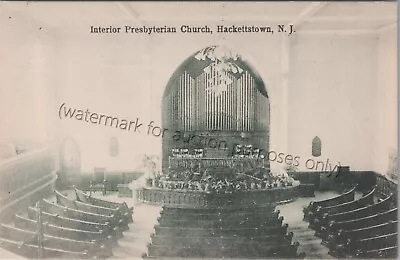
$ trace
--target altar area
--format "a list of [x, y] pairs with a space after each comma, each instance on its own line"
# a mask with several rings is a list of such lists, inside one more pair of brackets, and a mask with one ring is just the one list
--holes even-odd
[[273, 175], [270, 171], [265, 159], [256, 157], [190, 158], [185, 157], [169, 159], [169, 169], [162, 174], [147, 179], [144, 186], [137, 190], [137, 201], [147, 204], [163, 206], [146, 252], [142, 258], [165, 257], [225, 258], [262, 257], [290, 257], [303, 258], [306, 254], [297, 250], [300, 244], [296, 241], [292, 241], [293, 232], [287, 232], [288, 226], [276, 205], [292, 202], [301, 195], [303, 186], [297, 181], [286, 174]]
[[145, 187], [138, 190], [138, 200], [143, 203], [157, 205], [166, 205], [171, 207], [184, 208], [217, 208], [221, 207], [240, 208], [261, 207], [268, 204], [275, 203], [280, 204], [293, 201], [303, 192], [299, 183], [294, 184], [296, 185], [291, 186], [266, 189], [241, 191], [237, 191], [230, 193], [208, 193], [200, 191], [174, 190], [150, 187]]
[[145, 203], [182, 208], [241, 208], [262, 207], [269, 204], [291, 202], [297, 197], [301, 195], [303, 187], [299, 182], [290, 177], [286, 174], [272, 175], [269, 170], [265, 165], [264, 159], [254, 158], [180, 158], [179, 163], [170, 164], [174, 168], [170, 168], [168, 172], [147, 180], [145, 187], [138, 189], [138, 200]]

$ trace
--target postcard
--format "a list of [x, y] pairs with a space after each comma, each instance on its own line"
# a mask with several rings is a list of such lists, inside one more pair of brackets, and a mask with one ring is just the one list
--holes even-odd
[[396, 259], [398, 252], [397, 210], [398, 176], [398, 23], [397, 2], [239, 2], [29, 2], [1, 2], [0, 7], [0, 66], [2, 74], [0, 88], [0, 250], [1, 258], [14, 259], [40, 258], [177, 259], [286, 259], [375, 258]]

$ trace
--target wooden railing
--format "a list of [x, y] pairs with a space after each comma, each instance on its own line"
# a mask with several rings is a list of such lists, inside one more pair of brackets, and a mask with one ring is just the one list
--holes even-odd
[[172, 207], [185, 208], [221, 208], [232, 208], [251, 207], [295, 199], [298, 195], [299, 191], [299, 186], [288, 186], [290, 187], [285, 187], [257, 190], [253, 190], [230, 193], [209, 193], [198, 191], [175, 190], [155, 188], [143, 188], [138, 190], [138, 198], [141, 202], [145, 203], [163, 205], [167, 205]]
[[390, 195], [390, 194], [394, 194], [394, 196], [397, 192], [397, 183], [393, 180], [390, 179], [385, 176], [380, 174], [376, 174], [377, 179], [376, 180], [376, 189], [379, 194], [383, 197], [386, 197]]
[[49, 149], [44, 149], [36, 151], [28, 152], [0, 162], [0, 199], [8, 196], [12, 193], [22, 188], [27, 185], [29, 185], [47, 175], [54, 170], [54, 157], [52, 153]]
[[54, 188], [54, 184], [57, 178], [54, 167], [54, 157], [52, 153], [49, 149], [43, 149], [28, 153], [28, 152], [0, 162], [0, 216], [1, 220], [7, 219], [18, 211], [22, 210], [30, 204], [51, 193]]
[[56, 178], [56, 176], [55, 172], [52, 172], [48, 174], [37, 180], [22, 187], [11, 193], [7, 196], [0, 198], [0, 209], [5, 206], [6, 206], [16, 200], [34, 190], [50, 182], [54, 182]]

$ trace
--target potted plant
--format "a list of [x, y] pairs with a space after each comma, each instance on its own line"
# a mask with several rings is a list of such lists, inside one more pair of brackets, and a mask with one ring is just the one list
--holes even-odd
[[142, 158], [142, 163], [145, 168], [147, 168], [147, 172], [146, 183], [147, 186], [152, 186], [153, 182], [153, 180], [155, 177], [156, 169], [157, 167], [156, 160], [158, 160], [158, 156], [152, 155], [144, 155], [143, 160]]

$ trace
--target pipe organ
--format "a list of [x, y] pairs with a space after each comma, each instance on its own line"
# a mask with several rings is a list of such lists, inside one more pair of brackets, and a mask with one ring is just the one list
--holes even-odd
[[[215, 136], [228, 142], [252, 144], [256, 147], [268, 150], [269, 144], [269, 99], [263, 81], [247, 62], [229, 52], [217, 53], [219, 46], [211, 46], [202, 50], [188, 58], [174, 73], [171, 77], [164, 92], [162, 121], [163, 127], [171, 132], [178, 131], [185, 133], [195, 133], [198, 135]], [[174, 142], [172, 138], [163, 138], [163, 164], [168, 162], [168, 158], [171, 154], [171, 148], [191, 148]], [[252, 140], [243, 141], [243, 133], [251, 139]]]
[[207, 89], [211, 89], [214, 82], [212, 79], [214, 72], [208, 73], [203, 73], [195, 77], [184, 71], [180, 76], [176, 87], [166, 99], [169, 109], [164, 111], [166, 120], [164, 128], [173, 129], [179, 129], [186, 132], [199, 130], [204, 131], [239, 131], [244, 132], [265, 130], [268, 126], [269, 116], [268, 105], [265, 101], [265, 97], [261, 93], [257, 91], [253, 77], [246, 71], [238, 78], [225, 72], [231, 83], [227, 86], [227, 90], [218, 95], [211, 92], [207, 92]]

